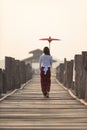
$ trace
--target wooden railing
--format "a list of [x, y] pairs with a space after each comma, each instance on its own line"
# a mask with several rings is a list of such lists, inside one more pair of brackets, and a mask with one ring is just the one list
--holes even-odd
[[82, 54], [78, 55], [75, 55], [74, 60], [68, 61], [65, 59], [64, 58], [64, 63], [61, 63], [56, 69], [56, 77], [59, 81], [60, 82], [66, 87], [72, 89], [76, 96], [78, 96], [78, 98], [82, 99], [87, 100], [87, 52], [85, 51], [83, 51]]
[[30, 64], [25, 64], [25, 62], [18, 60], [14, 59], [16, 58], [9, 57], [5, 57], [5, 68], [4, 70], [0, 69], [0, 95], [4, 93], [6, 93], [10, 90], [11, 92], [12, 90], [20, 88], [22, 84], [23, 84], [32, 78], [32, 68]]

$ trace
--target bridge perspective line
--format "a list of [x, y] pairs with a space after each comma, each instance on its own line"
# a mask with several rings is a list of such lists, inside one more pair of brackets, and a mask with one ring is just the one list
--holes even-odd
[[32, 80], [28, 83], [27, 83], [23, 89], [20, 89], [11, 95], [7, 97], [7, 98], [0, 102], [0, 130], [87, 130], [87, 106], [86, 106], [82, 104], [78, 101], [74, 99], [71, 95], [69, 95], [68, 91], [67, 91], [57, 82], [56, 81], [56, 77], [54, 72], [52, 72], [52, 78], [51, 76], [52, 81], [51, 86], [50, 97], [48, 98], [44, 98], [44, 96], [42, 94], [40, 84], [40, 78], [39, 74], [33, 76]]

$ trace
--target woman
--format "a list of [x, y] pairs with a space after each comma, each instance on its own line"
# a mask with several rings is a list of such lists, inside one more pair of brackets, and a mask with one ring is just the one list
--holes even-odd
[[48, 98], [49, 96], [51, 81], [51, 70], [50, 69], [52, 65], [52, 56], [50, 55], [50, 51], [48, 47], [46, 47], [43, 49], [43, 53], [40, 57], [40, 70], [41, 84], [41, 89], [44, 96]]

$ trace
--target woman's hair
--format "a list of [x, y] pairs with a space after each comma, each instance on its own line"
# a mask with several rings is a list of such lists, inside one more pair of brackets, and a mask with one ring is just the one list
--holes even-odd
[[43, 51], [45, 55], [50, 55], [50, 51], [48, 47], [44, 47]]

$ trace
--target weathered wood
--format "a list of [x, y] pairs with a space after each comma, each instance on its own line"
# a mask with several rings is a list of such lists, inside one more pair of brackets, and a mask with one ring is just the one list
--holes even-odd
[[63, 83], [64, 75], [64, 64], [62, 62], [56, 69], [56, 78], [62, 83]]
[[1, 68], [0, 70], [0, 96], [2, 94], [3, 90], [3, 73]]
[[32, 68], [30, 64], [26, 64], [26, 81], [30, 80], [32, 77]]
[[26, 73], [25, 62], [21, 61], [20, 64], [20, 78], [21, 84], [25, 83], [26, 81]]
[[74, 58], [75, 62], [75, 90], [76, 94], [80, 99], [81, 97], [81, 96], [80, 92], [81, 94], [80, 83], [82, 72], [82, 55], [75, 55], [75, 60]]
[[66, 69], [67, 65], [66, 64], [67, 61], [65, 57], [64, 62], [64, 74], [63, 85], [66, 86], [66, 82], [67, 78]]
[[56, 72], [57, 70], [56, 75], [56, 76], [59, 81], [60, 82], [66, 87], [73, 89], [75, 94], [80, 98], [87, 100], [87, 51], [83, 51], [82, 54], [83, 55], [75, 55], [74, 62], [73, 60], [69, 61], [67, 61], [65, 57], [64, 61], [65, 62], [61, 64], [57, 67]]
[[5, 95], [7, 91], [6, 82], [6, 73], [4, 69], [3, 72], [3, 92]]
[[56, 71], [56, 76], [59, 81], [65, 85], [63, 86], [69, 87], [67, 88], [71, 88], [73, 83], [73, 60], [69, 61], [68, 62], [65, 58], [64, 63], [62, 63], [58, 66], [56, 70], [57, 72]]
[[11, 90], [14, 90], [15, 88], [15, 83], [16, 85], [15, 80], [15, 59], [13, 58], [11, 58], [11, 69], [10, 67], [11, 75], [10, 74], [11, 82]]
[[83, 95], [86, 101], [87, 99], [87, 51], [83, 51], [82, 53], [82, 57], [83, 71], [83, 78], [82, 82], [83, 86], [83, 94], [85, 95]]
[[73, 60], [69, 61], [67, 61], [66, 64], [66, 87], [71, 88], [72, 87], [73, 77]]
[[10, 57], [5, 57], [5, 70], [6, 78], [6, 82], [7, 90], [14, 90], [15, 88], [15, 74], [14, 76], [15, 70], [15, 59]]
[[10, 71], [11, 65], [11, 57], [5, 57], [5, 70], [6, 78], [6, 82], [7, 90], [10, 90], [11, 88], [11, 75], [10, 77], [11, 73], [11, 69]]
[[25, 62], [17, 60], [16, 60], [13, 58], [9, 57], [5, 57], [5, 74], [6, 84], [5, 84], [7, 88], [7, 90], [13, 90], [17, 88], [20, 88], [21, 84], [22, 84], [31, 79], [32, 77], [32, 66], [31, 68], [30, 64], [27, 64], [26, 66]]
[[15, 60], [15, 69], [14, 73], [15, 79], [15, 87], [16, 89], [21, 87], [20, 74], [20, 61], [19, 60]]
[[76, 95], [80, 98], [84, 99], [85, 98], [86, 84], [86, 77], [87, 73], [86, 75], [85, 64], [85, 58], [86, 60], [85, 56], [86, 58], [86, 53], [84, 52], [82, 52], [82, 55], [76, 55], [75, 58], [75, 83]]
[[87, 72], [87, 51], [82, 51], [82, 63], [83, 67]]
[[52, 75], [52, 83], [51, 87], [50, 96], [49, 98], [44, 98], [44, 96], [42, 95], [40, 83], [40, 79], [39, 75], [35, 75], [37, 76], [33, 76], [33, 78], [31, 82], [27, 84], [26, 85], [23, 90], [18, 90], [17, 92], [10, 96], [0, 103], [0, 130], [86, 130], [87, 128], [87, 107], [82, 104], [78, 101], [74, 99], [69, 95], [68, 91], [65, 91], [64, 88], [60, 87], [62, 86], [56, 82], [55, 76]]

